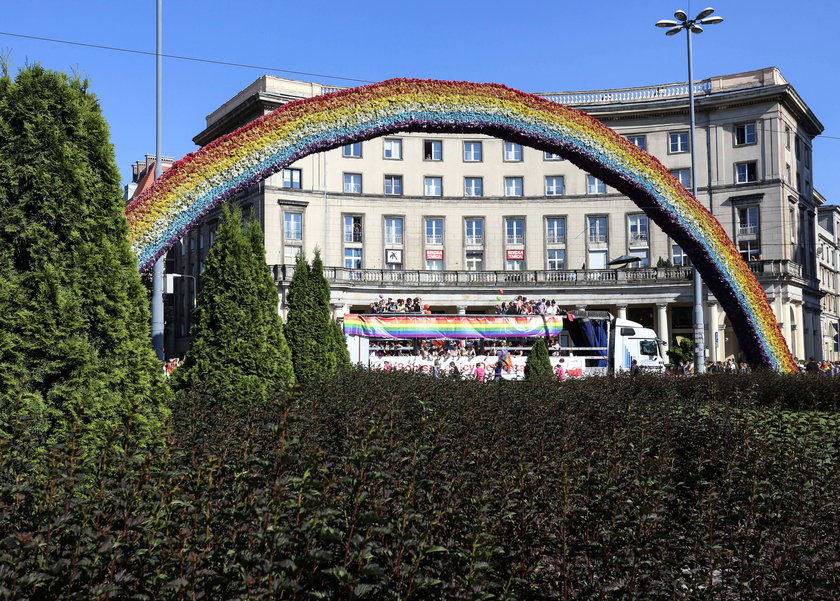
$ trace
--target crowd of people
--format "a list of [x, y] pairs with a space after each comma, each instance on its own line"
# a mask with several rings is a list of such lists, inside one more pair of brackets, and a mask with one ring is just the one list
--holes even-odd
[[391, 297], [387, 298], [380, 294], [378, 299], [372, 301], [369, 305], [369, 314], [395, 314], [400, 313], [431, 314], [430, 307], [428, 304], [423, 304], [420, 297], [410, 298], [411, 297], [395, 299]]
[[556, 315], [566, 312], [559, 309], [554, 300], [540, 299], [529, 299], [524, 296], [516, 296], [513, 300], [502, 302], [495, 307], [495, 315]]

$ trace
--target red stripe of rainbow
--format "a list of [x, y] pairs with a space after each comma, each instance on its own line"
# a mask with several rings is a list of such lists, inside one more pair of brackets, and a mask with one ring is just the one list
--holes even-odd
[[398, 79], [292, 102], [181, 159], [166, 172], [155, 185], [126, 207], [131, 243], [138, 256], [141, 271], [147, 271], [196, 221], [224, 200], [308, 154], [400, 131], [429, 131], [488, 134], [561, 155], [628, 196], [677, 243], [682, 246], [729, 317], [749, 363], [785, 372], [796, 368], [763, 290], [718, 221], [655, 159], [588, 115], [549, 101], [495, 84]]
[[558, 336], [562, 331], [562, 317], [554, 316], [506, 316], [492, 317], [411, 315], [399, 316], [376, 316], [348, 314], [344, 316], [344, 332], [348, 335], [382, 338], [486, 338], [501, 337], [505, 338], [551, 336]]

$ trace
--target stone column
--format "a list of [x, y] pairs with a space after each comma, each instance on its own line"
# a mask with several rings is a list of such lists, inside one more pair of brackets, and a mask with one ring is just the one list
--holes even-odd
[[815, 357], [816, 355], [813, 342], [814, 340], [812, 326], [812, 311], [808, 308], [801, 306], [802, 316], [802, 333], [804, 345], [804, 354], [806, 358]]
[[[711, 362], [719, 361], [719, 337], [718, 335], [719, 305], [716, 301], [709, 304], [708, 319], [707, 348], [709, 348], [709, 355], [708, 360]], [[718, 336], [718, 340], [716, 342], [716, 336]]]
[[805, 354], [804, 337], [804, 332], [803, 309], [801, 301], [792, 301], [792, 307], [794, 311], [795, 323], [791, 324], [793, 344], [792, 353], [801, 359], [807, 359], [807, 355]]
[[466, 306], [464, 305], [457, 305], [456, 308], [457, 310], [457, 314], [462, 315], [466, 314]]
[[657, 334], [659, 338], [666, 342], [667, 345], [670, 345], [670, 340], [668, 324], [667, 307], [667, 303], [657, 303]]
[[625, 304], [617, 304], [617, 310], [618, 312], [617, 317], [621, 319], [627, 319], [627, 305]]

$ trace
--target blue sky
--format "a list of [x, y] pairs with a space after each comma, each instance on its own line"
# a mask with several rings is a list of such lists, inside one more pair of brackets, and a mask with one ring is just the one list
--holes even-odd
[[[256, 0], [163, 1], [164, 53], [317, 74], [312, 76], [164, 58], [164, 119], [163, 154], [178, 158], [195, 149], [190, 139], [205, 127], [204, 117], [263, 73], [348, 86], [397, 77], [431, 78], [501, 83], [528, 92], [570, 91], [637, 86], [687, 80], [685, 34], [670, 39], [652, 25], [681, 8], [693, 15], [709, 5], [694, 0], [608, 1], [532, 0], [528, 2], [428, 0], [421, 2], [314, 0], [296, 3]], [[149, 56], [22, 38], [9, 33], [155, 52], [155, 0], [124, 2], [85, 0], [75, 3], [40, 0], [5, 4], [0, 49], [14, 69], [36, 61], [50, 68], [88, 76], [110, 125], [119, 168], [127, 182], [131, 164], [155, 150], [155, 58]], [[825, 126], [824, 135], [814, 141], [815, 187], [833, 203], [840, 203], [840, 78], [837, 73], [840, 54], [834, 32], [819, 25], [838, 22], [840, 4], [835, 0], [801, 2], [730, 0], [711, 3], [725, 21], [694, 37], [695, 79], [776, 65]], [[357, 80], [330, 79], [327, 75]]]

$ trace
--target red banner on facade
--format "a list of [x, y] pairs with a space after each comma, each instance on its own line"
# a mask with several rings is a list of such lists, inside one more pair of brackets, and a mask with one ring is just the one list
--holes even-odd
[[443, 250], [426, 250], [426, 260], [443, 260]]
[[523, 260], [525, 253], [524, 249], [520, 249], [516, 250], [507, 250], [507, 260]]

